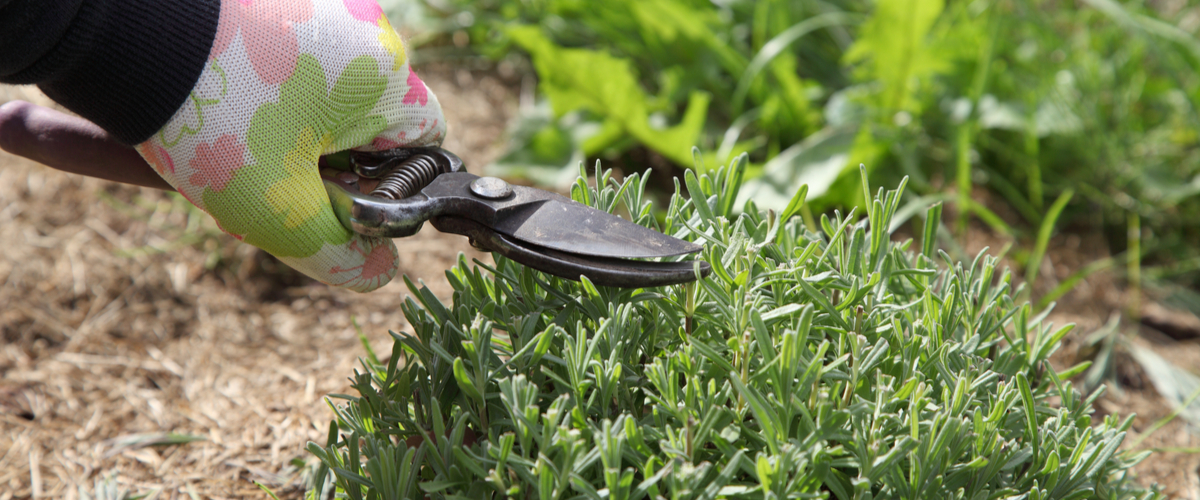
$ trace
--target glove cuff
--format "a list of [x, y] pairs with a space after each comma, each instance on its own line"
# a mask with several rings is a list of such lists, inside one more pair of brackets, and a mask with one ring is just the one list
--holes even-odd
[[[70, 24], [50, 50], [23, 69], [0, 77], [10, 83], [37, 83], [44, 93], [68, 109], [97, 124], [122, 142], [132, 145], [143, 142], [164, 126], [186, 100], [205, 66], [216, 34], [221, 9], [219, 0], [85, 0], [80, 4]], [[24, 3], [31, 9], [46, 8], [46, 0], [11, 0], [3, 9], [20, 9]], [[48, 31], [58, 28], [47, 25]]]

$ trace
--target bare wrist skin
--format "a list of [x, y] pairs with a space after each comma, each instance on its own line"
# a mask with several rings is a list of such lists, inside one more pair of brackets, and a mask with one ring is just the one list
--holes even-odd
[[165, 190], [173, 190], [132, 147], [122, 144], [98, 126], [84, 119], [23, 101], [11, 101], [0, 106], [0, 149], [15, 155], [24, 157], [62, 171], [130, 184]]

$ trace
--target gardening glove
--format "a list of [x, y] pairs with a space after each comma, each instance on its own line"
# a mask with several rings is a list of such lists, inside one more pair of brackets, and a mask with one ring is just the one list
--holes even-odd
[[291, 267], [325, 283], [361, 292], [371, 291], [391, 281], [397, 270], [397, 250], [390, 240], [361, 236], [341, 226], [332, 209], [317, 168], [320, 156], [349, 149], [369, 151], [439, 145], [447, 130], [439, 103], [409, 66], [404, 45], [375, 0], [222, 0], [216, 37], [206, 66], [186, 102], [161, 130], [135, 148], [156, 171], [192, 203], [212, 215], [223, 231], [272, 254]]

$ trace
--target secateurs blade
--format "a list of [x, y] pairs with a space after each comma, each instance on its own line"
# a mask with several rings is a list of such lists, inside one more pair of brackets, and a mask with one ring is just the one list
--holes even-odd
[[482, 177], [466, 172], [461, 159], [442, 148], [411, 148], [377, 152], [350, 152], [350, 168], [360, 177], [380, 180], [370, 194], [359, 194], [327, 179], [324, 183], [337, 216], [344, 226], [363, 235], [397, 238], [415, 234], [428, 219], [439, 231], [467, 236], [476, 247], [500, 254], [516, 262], [559, 277], [576, 280], [582, 275], [601, 286], [646, 287], [686, 283], [708, 274], [712, 268], [704, 261], [681, 261], [671, 262], [636, 260], [679, 256], [699, 252], [702, 246], [671, 237], [550, 192], [530, 187], [511, 185], [495, 177]]

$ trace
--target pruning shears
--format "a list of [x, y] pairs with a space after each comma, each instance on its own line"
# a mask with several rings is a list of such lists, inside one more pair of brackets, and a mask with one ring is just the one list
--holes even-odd
[[704, 261], [660, 261], [636, 260], [672, 257], [696, 253], [702, 246], [663, 234], [548, 191], [511, 184], [494, 177], [481, 177], [467, 172], [460, 158], [441, 148], [402, 148], [379, 152], [350, 152], [348, 168], [360, 177], [380, 181], [369, 194], [361, 194], [327, 178], [325, 186], [336, 215], [346, 228], [365, 235], [393, 238], [412, 236], [428, 221], [439, 231], [467, 236], [475, 247], [497, 253], [529, 267], [563, 278], [578, 280], [581, 274], [597, 285], [633, 288], [686, 283], [707, 275], [712, 268]]

